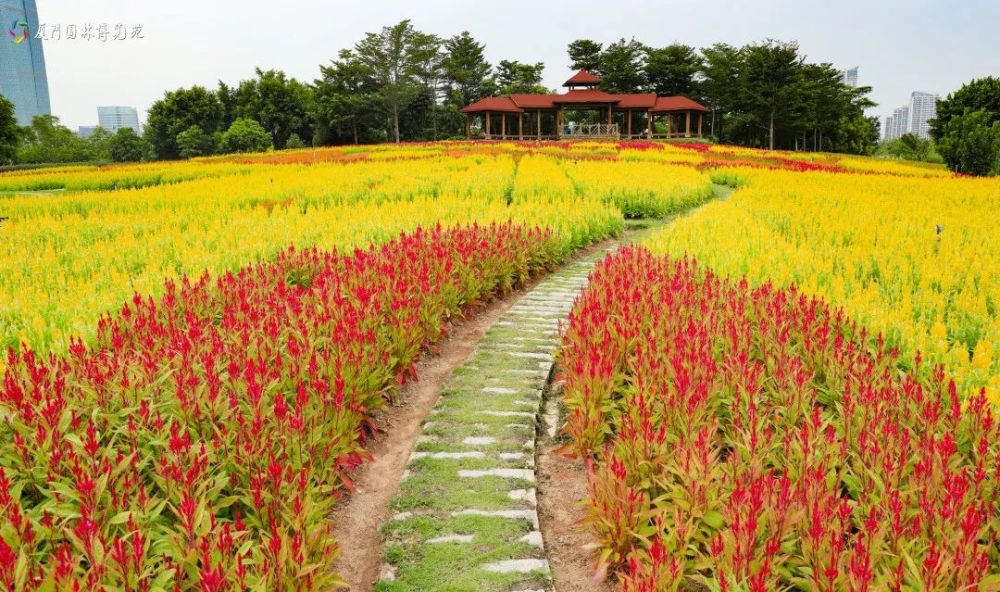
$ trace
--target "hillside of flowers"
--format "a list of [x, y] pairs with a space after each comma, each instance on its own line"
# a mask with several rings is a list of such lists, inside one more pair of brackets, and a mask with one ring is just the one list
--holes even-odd
[[993, 590], [1000, 582], [1000, 424], [982, 389], [964, 401], [944, 367], [915, 356], [911, 359], [841, 310], [793, 288], [725, 279], [690, 259], [654, 255], [644, 247], [627, 247], [601, 262], [572, 312], [562, 354], [571, 451], [588, 459], [589, 491], [586, 523], [598, 540], [602, 567], [615, 571], [624, 591], [688, 590], [700, 584], [710, 590]]
[[137, 296], [114, 314], [101, 318], [93, 348], [76, 341], [64, 357], [30, 351], [10, 352], [0, 394], [0, 536], [0, 587], [7, 590], [117, 589], [121, 590], [328, 589], [337, 579], [328, 567], [341, 542], [332, 540], [326, 516], [342, 491], [352, 486], [346, 472], [366, 458], [367, 418], [399, 384], [406, 382], [422, 349], [445, 334], [449, 318], [461, 314], [467, 305], [507, 291], [558, 262], [562, 256], [551, 232], [507, 224], [413, 231], [378, 247], [352, 251], [286, 250], [274, 260], [220, 276], [168, 282], [160, 299]]
[[475, 304], [510, 293], [596, 243], [622, 237], [627, 227], [652, 226], [640, 242], [603, 261], [574, 308], [559, 357], [565, 384], [567, 450], [588, 461], [587, 528], [598, 541], [599, 565], [625, 590], [1000, 590], [1000, 423], [1000, 265], [997, 180], [956, 177], [939, 167], [832, 154], [766, 151], [707, 144], [636, 142], [448, 142], [307, 149], [135, 165], [58, 167], [0, 173], [0, 520], [0, 590], [329, 590], [339, 583], [331, 565], [346, 541], [331, 539], [330, 511], [352, 490], [352, 471], [369, 460], [372, 414], [414, 377], [414, 364]]

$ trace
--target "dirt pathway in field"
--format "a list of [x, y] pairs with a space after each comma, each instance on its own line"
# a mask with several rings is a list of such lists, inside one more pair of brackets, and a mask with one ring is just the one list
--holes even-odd
[[439, 352], [432, 357], [425, 357], [417, 366], [419, 380], [402, 389], [396, 402], [377, 414], [373, 419], [380, 432], [379, 437], [367, 447], [374, 460], [366, 464], [354, 475], [355, 491], [337, 506], [332, 516], [334, 526], [333, 537], [342, 547], [333, 568], [346, 582], [351, 592], [371, 590], [379, 574], [381, 543], [380, 528], [389, 518], [389, 502], [395, 494], [426, 415], [438, 400], [441, 389], [452, 373], [470, 354], [485, 332], [524, 292], [517, 291], [484, 307], [453, 328], [448, 338], [439, 344]]
[[[383, 538], [380, 530], [391, 518], [390, 502], [397, 493], [426, 418], [440, 398], [442, 389], [452, 377], [454, 370], [463, 365], [492, 326], [511, 308], [545, 278], [541, 277], [519, 290], [468, 313], [465, 320], [453, 326], [448, 337], [437, 345], [438, 352], [417, 363], [418, 380], [403, 388], [392, 404], [374, 415], [373, 420], [379, 431], [377, 438], [368, 442], [367, 448], [374, 458], [352, 475], [356, 489], [338, 504], [331, 517], [334, 526], [332, 536], [341, 545], [340, 553], [332, 568], [348, 585], [341, 589], [355, 592], [370, 591], [380, 577]], [[567, 265], [606, 249], [616, 241], [608, 240], [581, 250]]]
[[[559, 451], [566, 439], [557, 432], [565, 420], [565, 410], [559, 383], [550, 384], [546, 395], [540, 432], [537, 444], [537, 473], [538, 477], [537, 510], [556, 592], [610, 592], [616, 588], [602, 575], [595, 573], [597, 540], [590, 531], [581, 526], [587, 512], [582, 503], [588, 498], [588, 486], [586, 470], [582, 460], [570, 458]], [[727, 201], [737, 189], [716, 184], [712, 186], [715, 199], [663, 220], [641, 222], [635, 226], [639, 230], [626, 236], [623, 242], [639, 242], [648, 234], [671, 223], [679, 217], [690, 215], [712, 201]]]

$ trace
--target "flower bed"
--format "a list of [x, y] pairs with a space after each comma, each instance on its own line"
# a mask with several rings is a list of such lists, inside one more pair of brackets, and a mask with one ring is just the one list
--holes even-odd
[[347, 471], [364, 460], [369, 415], [410, 375], [423, 348], [443, 336], [449, 319], [471, 303], [505, 292], [555, 263], [562, 248], [550, 232], [506, 224], [412, 232], [385, 244], [347, 253], [287, 250], [275, 260], [213, 278], [168, 284], [161, 299], [136, 297], [115, 315], [102, 318], [93, 349], [77, 341], [66, 356], [10, 351], [0, 393], [0, 582], [2, 590], [294, 590], [329, 590], [337, 580], [329, 565], [338, 552], [327, 517], [340, 492], [351, 487]]
[[573, 310], [561, 357], [569, 415], [565, 429], [572, 438], [569, 448], [589, 460], [588, 524], [600, 542], [602, 567], [618, 570], [624, 591], [684, 590], [701, 583], [711, 590], [996, 590], [1000, 568], [1000, 426], [982, 392], [963, 403], [944, 369], [916, 359], [905, 361], [881, 339], [820, 300], [786, 289], [727, 280], [699, 268], [693, 260], [654, 256], [645, 248], [629, 247], [603, 261]]

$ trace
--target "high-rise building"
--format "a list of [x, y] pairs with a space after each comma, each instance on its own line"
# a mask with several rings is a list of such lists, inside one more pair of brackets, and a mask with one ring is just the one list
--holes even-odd
[[30, 125], [33, 117], [51, 113], [46, 71], [41, 38], [34, 38], [39, 22], [35, 0], [0, 0], [0, 33], [4, 34], [0, 42], [0, 94], [13, 103], [16, 117], [20, 125]]
[[91, 137], [95, 132], [98, 126], [79, 126], [77, 134], [80, 137], [85, 139]]
[[858, 66], [841, 71], [842, 78], [845, 84], [852, 87], [856, 87], [858, 84], [858, 75], [859, 66]]
[[938, 96], [934, 94], [921, 92], [913, 92], [909, 103], [895, 109], [890, 117], [886, 117], [883, 138], [887, 140], [895, 139], [909, 133], [924, 139], [930, 138], [928, 121], [936, 116], [936, 104]]
[[134, 130], [137, 134], [141, 132], [136, 109], [132, 107], [124, 106], [98, 106], [98, 125], [108, 131], [113, 133], [122, 128], [128, 127]]
[[892, 116], [888, 117], [886, 121], [886, 127], [884, 131], [884, 139], [889, 140], [895, 139], [909, 132], [910, 116], [910, 109], [908, 104], [894, 109]]
[[909, 132], [923, 139], [928, 139], [930, 138], [928, 121], [936, 116], [936, 103], [938, 99], [938, 95], [922, 92], [912, 92], [909, 109], [910, 113]]

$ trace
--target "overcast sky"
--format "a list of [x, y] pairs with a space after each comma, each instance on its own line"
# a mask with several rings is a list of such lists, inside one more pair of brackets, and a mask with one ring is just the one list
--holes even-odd
[[796, 40], [811, 61], [830, 62], [841, 68], [860, 66], [860, 84], [874, 86], [873, 99], [881, 105], [873, 112], [884, 115], [907, 100], [913, 90], [947, 94], [972, 77], [1000, 74], [1000, 0], [646, 0], [576, 1], [520, 0], [489, 1], [279, 0], [37, 0], [41, 24], [141, 25], [145, 39], [120, 41], [48, 41], [45, 52], [53, 113], [71, 127], [95, 124], [97, 105], [131, 105], [143, 112], [168, 89], [199, 84], [214, 87], [220, 79], [232, 84], [252, 76], [254, 67], [278, 68], [299, 79], [311, 81], [318, 75], [318, 64], [328, 62], [340, 49], [352, 46], [364, 33], [409, 17], [420, 30], [448, 37], [466, 29], [486, 45], [487, 58], [494, 63], [502, 59], [546, 62], [545, 84], [556, 88], [570, 75], [565, 48], [572, 39], [587, 38], [608, 42], [624, 36], [652, 45], [665, 45], [675, 41], [700, 47], [717, 42], [740, 44], [765, 39]]

